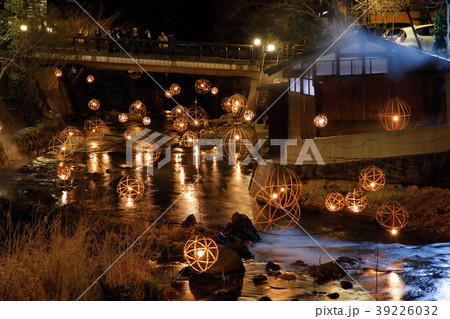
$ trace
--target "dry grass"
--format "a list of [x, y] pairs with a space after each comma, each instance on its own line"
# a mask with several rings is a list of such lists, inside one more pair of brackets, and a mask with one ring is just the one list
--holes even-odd
[[[70, 225], [57, 218], [50, 221], [45, 218], [35, 223], [22, 227], [9, 228], [0, 230], [4, 238], [0, 253], [0, 300], [75, 300], [91, 285], [100, 274], [107, 269], [141, 232], [145, 225], [108, 226], [105, 222], [82, 220]], [[150, 259], [159, 248], [155, 246], [154, 234], [150, 234], [128, 251], [84, 296], [81, 300], [158, 300], [167, 298], [168, 286], [161, 283], [152, 271]]]

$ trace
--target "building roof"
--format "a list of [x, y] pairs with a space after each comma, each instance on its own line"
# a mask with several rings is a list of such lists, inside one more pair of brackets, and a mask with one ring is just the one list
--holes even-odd
[[317, 62], [323, 62], [359, 60], [387, 60], [386, 65], [390, 65], [388, 71], [378, 73], [402, 73], [418, 71], [422, 70], [427, 71], [433, 70], [446, 71], [450, 71], [450, 60], [438, 56], [421, 50], [407, 47], [394, 43], [383, 38], [373, 36], [360, 31], [361, 32], [340, 38], [335, 42], [296, 56], [286, 61], [263, 71], [270, 76], [283, 70], [286, 76], [299, 76], [313, 64]]

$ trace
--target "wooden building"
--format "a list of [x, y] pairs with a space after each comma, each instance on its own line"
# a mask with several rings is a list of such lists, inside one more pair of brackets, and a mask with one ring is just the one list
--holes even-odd
[[[276, 101], [269, 112], [270, 138], [287, 138], [302, 139], [316, 137], [345, 135], [380, 131], [384, 130], [378, 118], [378, 111], [390, 98], [399, 97], [408, 103], [413, 112], [407, 128], [448, 124], [450, 99], [450, 78], [448, 74], [450, 67], [450, 60], [445, 59], [419, 50], [408, 48], [361, 32], [340, 39], [336, 42], [303, 54], [270, 68], [264, 71], [273, 78], [279, 77], [290, 81], [270, 85], [267, 89], [269, 93], [269, 105]], [[313, 119], [317, 114], [325, 114], [328, 119], [328, 125], [320, 129], [314, 126]]]

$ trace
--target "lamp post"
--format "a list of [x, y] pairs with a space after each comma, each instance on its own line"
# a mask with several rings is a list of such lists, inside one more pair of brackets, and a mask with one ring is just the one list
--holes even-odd
[[264, 69], [264, 65], [266, 57], [266, 53], [275, 51], [276, 47], [272, 44], [268, 44], [267, 47], [265, 46], [259, 38], [255, 38], [257, 39], [254, 39], [254, 45], [258, 47], [259, 46], [261, 46], [261, 56], [260, 73], [257, 87], [256, 96], [256, 105], [258, 105], [259, 101], [259, 92], [258, 88], [260, 87], [262, 80], [263, 73]]

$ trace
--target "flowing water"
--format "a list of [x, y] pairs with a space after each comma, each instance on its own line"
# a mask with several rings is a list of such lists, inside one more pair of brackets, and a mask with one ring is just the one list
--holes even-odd
[[[300, 222], [301, 228], [287, 230], [276, 234], [261, 233], [262, 242], [255, 244], [252, 249], [256, 256], [256, 261], [246, 261], [246, 274], [239, 286], [241, 300], [255, 300], [264, 294], [275, 300], [327, 300], [326, 293], [339, 292], [341, 300], [450, 300], [450, 243], [421, 244], [400, 234], [396, 237], [392, 237], [375, 224], [340, 216], [336, 214], [324, 215], [311, 212], [303, 212]], [[230, 166], [224, 161], [210, 161], [205, 159], [203, 150], [194, 152], [190, 149], [179, 147], [176, 140], [178, 133], [170, 130], [167, 121], [158, 127], [150, 126], [154, 130], [164, 133], [174, 138], [170, 163], [160, 169], [155, 168], [152, 176], [147, 174], [146, 168], [127, 168], [125, 144], [123, 136], [124, 127], [111, 127], [109, 132], [103, 139], [91, 139], [86, 141], [85, 157], [80, 165], [74, 165], [74, 178], [81, 179], [83, 187], [51, 189], [64, 204], [82, 200], [92, 214], [101, 214], [113, 217], [152, 221], [164, 214], [159, 223], [180, 222], [193, 213], [199, 222], [211, 225], [224, 225], [231, 220], [232, 214], [237, 211], [252, 217], [251, 200], [248, 190], [252, 171], [246, 167]], [[350, 267], [349, 274], [343, 280], [355, 280], [354, 289], [343, 290], [338, 281], [316, 286], [304, 267], [293, 265], [298, 259], [310, 265], [323, 263], [342, 256], [360, 258], [360, 264]], [[146, 191], [139, 201], [132, 203], [125, 200], [118, 200], [113, 185], [123, 174], [133, 174], [144, 180]], [[182, 264], [172, 264], [160, 267], [160, 274], [177, 285], [180, 300], [204, 299], [189, 282], [178, 277]], [[282, 265], [283, 270], [296, 275], [296, 280], [287, 281], [272, 277], [264, 285], [254, 285], [252, 276], [263, 273], [266, 260], [272, 260]], [[6, 176], [0, 182], [0, 192], [10, 198], [19, 199], [21, 190], [8, 184]], [[48, 155], [35, 159], [34, 165], [56, 166], [57, 162]], [[192, 192], [187, 196], [181, 195], [187, 183], [193, 183]], [[50, 187], [50, 183], [40, 182], [41, 187]], [[133, 154], [134, 160], [143, 160]], [[133, 123], [127, 123], [129, 127], [133, 127]]]

